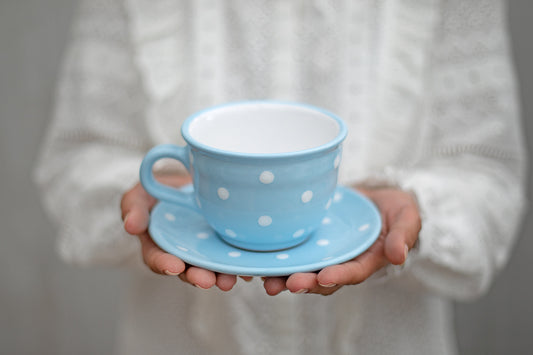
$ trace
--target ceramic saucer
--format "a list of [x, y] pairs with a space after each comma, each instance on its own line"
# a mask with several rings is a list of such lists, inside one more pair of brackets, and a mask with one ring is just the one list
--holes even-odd
[[381, 228], [381, 220], [379, 212], [372, 202], [355, 191], [344, 187], [338, 187], [335, 192], [333, 202], [320, 226], [304, 243], [289, 249], [270, 252], [257, 252], [240, 249], [225, 243], [207, 223], [201, 214], [192, 210], [172, 204], [161, 202], [152, 210], [149, 230], [154, 241], [164, 250], [178, 257], [187, 263], [221, 273], [252, 276], [281, 276], [299, 272], [317, 271], [329, 265], [338, 264], [356, 257], [370, 247], [379, 236]]

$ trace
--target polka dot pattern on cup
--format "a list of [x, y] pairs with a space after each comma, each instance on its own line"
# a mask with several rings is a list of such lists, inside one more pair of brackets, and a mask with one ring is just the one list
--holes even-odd
[[217, 191], [218, 197], [222, 200], [226, 200], [230, 197], [230, 193], [229, 192], [226, 188], [222, 187], [219, 187]]
[[272, 224], [272, 218], [270, 216], [266, 216], [260, 216], [258, 220], [258, 224], [263, 227], [266, 227]]
[[301, 196], [301, 201], [304, 203], [308, 203], [312, 200], [313, 196], [313, 192], [310, 190], [306, 190]]
[[[272, 225], [272, 229], [276, 230], [283, 227], [284, 224], [289, 223], [286, 215], [277, 215], [276, 212], [270, 212], [258, 210], [255, 219], [249, 219], [243, 222], [250, 226], [253, 222], [255, 224], [257, 233], [265, 233], [267, 227]], [[269, 194], [270, 189], [261, 190], [260, 186], [267, 186], [274, 183], [283, 183], [283, 174], [278, 175], [275, 169], [264, 169], [257, 172], [255, 176], [255, 180], [256, 188], [263, 193]], [[247, 195], [242, 195], [238, 188], [232, 194], [232, 184], [226, 183], [229, 185], [218, 186], [215, 190], [218, 201], [223, 204], [230, 200], [239, 203], [239, 199], [247, 198]], [[296, 196], [294, 195], [292, 203], [297, 203], [308, 204], [314, 208], [314, 203], [317, 199], [316, 192], [322, 194], [321, 187], [308, 186], [304, 187]], [[237, 244], [242, 242], [245, 238], [244, 234], [237, 234], [228, 224], [221, 234], [229, 238], [235, 239]], [[322, 205], [325, 210], [329, 210], [333, 203], [339, 202], [342, 196], [337, 193], [329, 199]], [[308, 235], [305, 228], [298, 229], [298, 227], [293, 230], [292, 239], [298, 239]], [[334, 159], [335, 166], [340, 162], [341, 157], [340, 152]], [[328, 218], [322, 221], [323, 226], [329, 223]], [[199, 200], [197, 205], [202, 208]], [[269, 206], [269, 210], [272, 210], [272, 206]]]
[[274, 180], [275, 176], [274, 175], [271, 171], [264, 171], [260, 174], [259, 178], [260, 182], [264, 184], [271, 184]]

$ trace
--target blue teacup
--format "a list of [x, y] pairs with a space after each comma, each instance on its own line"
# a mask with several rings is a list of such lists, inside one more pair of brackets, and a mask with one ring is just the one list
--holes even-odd
[[[223, 105], [204, 110], [186, 119], [180, 131], [188, 145], [182, 147], [168, 144], [156, 146], [148, 152], [142, 163], [140, 171], [141, 182], [148, 193], [158, 199], [196, 210], [203, 215], [212, 228], [228, 243], [240, 248], [258, 251], [269, 251], [290, 248], [303, 242], [319, 226], [331, 203], [336, 186], [341, 154], [341, 144], [347, 134], [346, 124], [335, 115], [319, 108], [302, 104], [268, 101], [250, 101]], [[185, 192], [162, 184], [155, 180], [152, 170], [154, 163], [163, 158], [173, 158], [183, 163], [193, 176], [193, 192]]]

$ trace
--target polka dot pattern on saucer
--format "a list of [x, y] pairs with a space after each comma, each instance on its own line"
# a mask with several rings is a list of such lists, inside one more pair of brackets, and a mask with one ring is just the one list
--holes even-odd
[[[321, 227], [312, 234], [309, 239], [295, 247], [280, 251], [264, 252], [256, 252], [237, 248], [224, 242], [199, 213], [189, 209], [166, 203], [160, 203], [153, 209], [149, 228], [153, 239], [164, 250], [179, 257], [187, 263], [219, 272], [239, 275], [262, 276], [278, 276], [301, 272], [316, 271], [326, 266], [343, 262], [352, 259], [370, 247], [377, 238], [381, 229], [381, 222], [379, 213], [373, 204], [355, 191], [339, 186], [327, 215], [322, 221]], [[304, 234], [305, 230], [298, 230], [291, 236], [297, 238]], [[262, 224], [275, 223], [270, 218], [263, 218]], [[228, 229], [225, 233], [230, 236], [235, 233]]]

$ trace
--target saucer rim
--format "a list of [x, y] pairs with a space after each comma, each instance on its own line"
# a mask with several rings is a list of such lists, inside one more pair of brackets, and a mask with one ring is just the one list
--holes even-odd
[[[285, 276], [296, 273], [303, 272], [314, 272], [322, 269], [327, 266], [336, 265], [350, 260], [360, 255], [369, 248], [378, 238], [382, 228], [382, 222], [380, 212], [372, 201], [357, 191], [347, 187], [341, 186], [337, 186], [335, 192], [339, 191], [354, 195], [370, 209], [375, 216], [376, 222], [373, 226], [373, 231], [368, 232], [368, 236], [364, 241], [348, 251], [330, 259], [293, 266], [277, 266], [267, 267], [241, 266], [228, 263], [215, 262], [208, 259], [200, 259], [185, 252], [182, 253], [176, 248], [164, 237], [153, 233], [155, 227], [150, 218], [149, 230], [151, 238], [160, 248], [169, 253], [176, 256], [186, 263], [194, 266], [203, 268], [213, 271], [232, 275], [249, 276]], [[268, 251], [254, 251], [239, 248], [229, 244], [219, 237], [219, 241], [239, 251], [250, 255], [257, 254], [270, 254], [274, 255], [281, 252], [303, 248], [313, 248], [314, 244], [308, 243], [312, 236], [309, 236], [307, 240], [296, 246], [284, 250]], [[157, 203], [152, 210], [151, 215], [168, 203], [162, 201]]]

